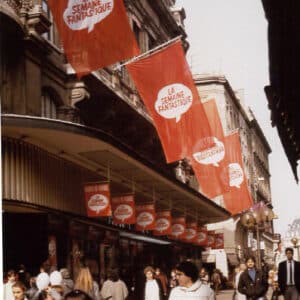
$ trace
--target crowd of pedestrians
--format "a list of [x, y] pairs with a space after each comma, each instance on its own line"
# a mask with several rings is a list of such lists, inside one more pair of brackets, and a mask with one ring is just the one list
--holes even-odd
[[[158, 267], [146, 266], [141, 273], [137, 272], [135, 275], [134, 285], [128, 288], [125, 282], [120, 278], [118, 269], [112, 269], [108, 270], [106, 279], [100, 286], [94, 279], [88, 267], [81, 267], [78, 272], [76, 278], [72, 278], [68, 269], [66, 268], [49, 272], [45, 268], [41, 267], [40, 272], [36, 277], [32, 277], [27, 273], [21, 274], [12, 270], [7, 272], [4, 285], [4, 293], [3, 300], [126, 300], [168, 300], [186, 300], [193, 299], [214, 300], [215, 296], [216, 284], [210, 282], [207, 271], [203, 268], [199, 271], [195, 264], [189, 261], [184, 261], [171, 271], [169, 276]], [[214, 275], [217, 271], [212, 274], [211, 278], [221, 278]]]
[[[40, 272], [36, 277], [31, 277], [24, 266], [17, 272], [11, 270], [7, 272], [3, 289], [4, 293], [3, 300], [184, 300], [196, 299], [209, 300], [215, 300], [220, 290], [228, 283], [220, 270], [215, 269], [209, 273], [204, 267], [199, 269], [190, 261], [183, 261], [167, 274], [159, 267], [145, 266], [141, 271], [134, 274], [132, 284], [127, 281], [126, 273], [121, 280], [118, 268], [107, 270], [107, 278], [100, 285], [94, 279], [88, 267], [82, 267], [78, 270], [76, 278], [72, 278], [69, 270], [65, 268], [49, 272], [47, 268], [41, 267]], [[300, 286], [300, 262], [293, 259], [293, 248], [285, 248], [286, 260], [279, 263], [278, 267], [269, 268], [263, 260], [259, 269], [254, 257], [250, 255], [245, 262], [235, 268], [233, 300], [299, 300]]]

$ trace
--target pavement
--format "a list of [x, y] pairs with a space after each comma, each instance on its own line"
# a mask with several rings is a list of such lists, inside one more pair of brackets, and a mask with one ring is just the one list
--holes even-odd
[[219, 291], [217, 295], [216, 296], [216, 300], [232, 300], [233, 295], [234, 291], [233, 289], [229, 289], [227, 290], [223, 290]]

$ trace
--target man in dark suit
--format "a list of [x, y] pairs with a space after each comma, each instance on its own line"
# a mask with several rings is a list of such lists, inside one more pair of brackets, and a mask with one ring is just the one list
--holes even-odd
[[279, 287], [281, 291], [284, 296], [285, 300], [298, 300], [300, 291], [300, 262], [293, 260], [293, 252], [294, 254], [293, 248], [286, 248], [285, 252], [287, 259], [288, 260], [284, 261], [279, 264], [278, 275], [278, 279]]

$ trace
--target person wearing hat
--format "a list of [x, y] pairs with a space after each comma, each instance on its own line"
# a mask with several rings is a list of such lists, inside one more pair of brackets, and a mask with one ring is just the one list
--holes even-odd
[[42, 272], [37, 276], [36, 281], [36, 285], [38, 289], [38, 291], [46, 290], [49, 287], [50, 281], [49, 275], [45, 272]]
[[50, 280], [50, 287], [49, 291], [52, 296], [55, 300], [62, 300], [63, 298], [63, 293], [62, 280], [62, 276], [60, 272], [56, 270], [51, 273], [49, 278]]
[[[50, 282], [50, 280], [49, 275], [45, 272], [40, 272], [36, 278], [36, 284], [37, 290], [35, 294], [33, 294], [31, 299], [34, 300], [38, 300], [43, 299], [43, 295], [45, 294], [45, 298], [47, 294], [48, 296], [48, 290]], [[47, 299], [46, 297], [45, 299]]]
[[204, 284], [200, 281], [198, 273], [198, 269], [195, 264], [189, 261], [186, 261], [179, 264], [176, 268], [176, 275], [179, 285], [171, 290], [169, 300], [190, 300], [194, 299], [211, 300], [215, 300], [215, 295], [212, 289], [206, 284]]

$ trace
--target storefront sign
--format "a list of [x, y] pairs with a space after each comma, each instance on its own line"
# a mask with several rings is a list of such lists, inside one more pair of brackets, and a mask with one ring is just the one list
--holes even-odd
[[136, 205], [136, 224], [135, 229], [138, 231], [150, 230], [154, 230], [155, 228], [155, 209], [154, 204], [138, 204], [140, 205]]
[[135, 215], [135, 210], [134, 195], [132, 194], [126, 194], [128, 195], [123, 195], [112, 197], [111, 202], [112, 206], [113, 218], [113, 223], [116, 224], [135, 224], [136, 220]]
[[196, 241], [197, 235], [197, 222], [188, 222], [186, 225], [185, 238], [186, 242], [193, 243]]
[[156, 227], [153, 233], [156, 236], [166, 235], [170, 235], [171, 233], [171, 211], [159, 211], [157, 212], [156, 213]]
[[213, 249], [215, 248], [215, 232], [213, 231], [208, 231], [208, 238], [207, 247], [209, 247]]
[[186, 222], [185, 217], [179, 217], [175, 218], [172, 218], [171, 236], [169, 236], [173, 239], [177, 239], [184, 240], [185, 238]]
[[90, 217], [96, 217], [111, 216], [110, 193], [109, 183], [107, 182], [100, 182], [96, 183], [88, 183], [84, 185], [85, 200], [86, 200], [87, 215]]
[[206, 247], [208, 242], [208, 234], [207, 229], [203, 227], [204, 228], [199, 228], [197, 231], [197, 235], [196, 239], [195, 244], [201, 246]]
[[215, 234], [215, 249], [224, 249], [224, 234], [222, 233], [219, 233]]

